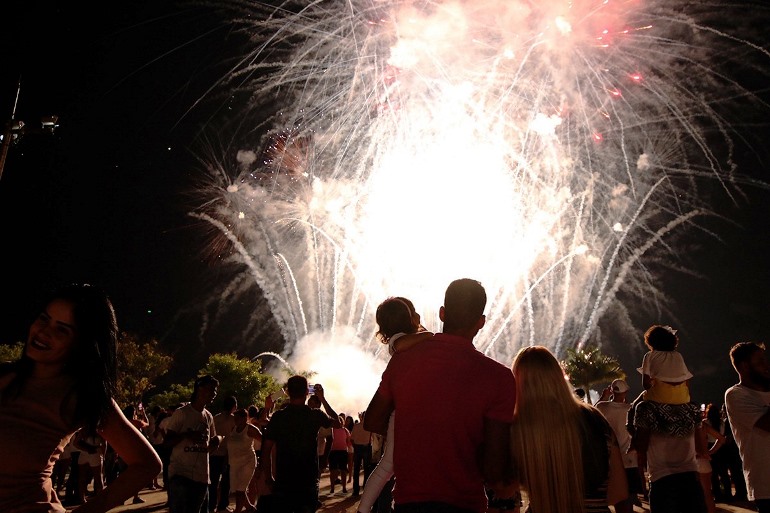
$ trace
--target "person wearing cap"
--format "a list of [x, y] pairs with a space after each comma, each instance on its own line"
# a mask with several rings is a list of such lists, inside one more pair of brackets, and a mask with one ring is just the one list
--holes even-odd
[[637, 494], [646, 494], [646, 489], [643, 483], [643, 471], [638, 466], [637, 451], [630, 449], [631, 437], [625, 426], [628, 412], [631, 406], [627, 401], [627, 396], [630, 388], [626, 381], [617, 378], [602, 392], [602, 399], [594, 405], [605, 417], [616, 435], [619, 444], [629, 488], [629, 497], [621, 503], [615, 505], [616, 512], [620, 513], [633, 511], [633, 504], [642, 506]]

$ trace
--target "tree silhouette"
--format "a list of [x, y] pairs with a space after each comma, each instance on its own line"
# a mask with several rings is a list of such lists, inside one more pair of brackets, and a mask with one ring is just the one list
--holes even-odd
[[158, 342], [154, 339], [144, 342], [140, 341], [136, 335], [123, 332], [118, 343], [117, 364], [117, 378], [115, 399], [122, 408], [131, 405], [136, 405], [143, 400], [146, 393], [155, 387], [154, 382], [160, 377], [167, 373], [172, 364], [173, 360], [170, 356], [164, 354], [158, 350]]
[[217, 397], [211, 407], [212, 412], [221, 410], [222, 402], [227, 395], [235, 396], [240, 406], [247, 407], [252, 404], [257, 405], [263, 404], [267, 395], [278, 390], [280, 386], [271, 375], [262, 373], [261, 362], [246, 358], [239, 358], [236, 353], [225, 354], [217, 353], [210, 356], [206, 365], [198, 375], [209, 374], [219, 380], [219, 391]]
[[591, 404], [590, 393], [590, 386], [599, 383], [608, 383], [615, 379], [623, 379], [626, 375], [617, 359], [611, 356], [603, 354], [597, 345], [587, 345], [581, 349], [573, 348], [567, 349], [567, 357], [562, 364], [571, 384], [576, 387], [583, 387], [586, 391], [587, 401]]

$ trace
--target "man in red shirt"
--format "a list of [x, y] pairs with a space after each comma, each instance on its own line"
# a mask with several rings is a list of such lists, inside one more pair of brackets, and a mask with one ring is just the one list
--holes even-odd
[[510, 427], [515, 403], [515, 382], [511, 369], [477, 351], [472, 340], [485, 323], [486, 292], [479, 282], [471, 279], [458, 279], [449, 284], [439, 313], [444, 332], [393, 356], [382, 376], [380, 384], [366, 411], [364, 426], [367, 431], [385, 434], [391, 411], [397, 410], [394, 437], [394, 457], [396, 484], [393, 492], [396, 513], [484, 513], [487, 508], [485, 486], [493, 488], [503, 481], [509, 468]]

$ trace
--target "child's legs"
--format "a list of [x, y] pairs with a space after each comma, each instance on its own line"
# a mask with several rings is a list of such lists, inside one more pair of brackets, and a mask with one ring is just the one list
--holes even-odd
[[91, 467], [87, 463], [79, 465], [79, 475], [78, 498], [82, 501], [84, 501], [87, 493], [87, 488], [90, 483], [92, 478], [91, 471]]
[[645, 392], [645, 400], [668, 404], [685, 404], [691, 401], [687, 382], [683, 382], [678, 384], [671, 384], [663, 381], [653, 380], [653, 386]]
[[345, 488], [345, 470], [347, 466], [347, 452], [343, 450], [332, 450], [329, 455], [329, 471], [331, 491], [333, 491], [337, 479], [341, 477], [341, 483]]
[[94, 490], [97, 494], [102, 491], [104, 487], [104, 483], [103, 468], [102, 464], [97, 465], [89, 467], [93, 476], [93, 482]]
[[395, 412], [390, 417], [383, 455], [381, 459], [366, 481], [360, 503], [358, 509], [359, 512], [368, 513], [379, 496], [385, 485], [389, 482], [393, 475], [394, 419]]

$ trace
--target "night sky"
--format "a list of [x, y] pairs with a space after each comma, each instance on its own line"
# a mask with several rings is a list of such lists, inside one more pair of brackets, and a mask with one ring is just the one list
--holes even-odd
[[[225, 103], [208, 92], [227, 71], [228, 61], [240, 51], [243, 41], [229, 33], [228, 25], [211, 7], [180, 7], [175, 2], [145, 1], [99, 4], [31, 0], [4, 4], [0, 24], [3, 57], [0, 63], [0, 121], [9, 119], [19, 76], [22, 82], [16, 118], [25, 121], [28, 130], [20, 144], [11, 147], [0, 183], [0, 234], [4, 312], [0, 319], [0, 342], [11, 343], [23, 339], [36, 301], [55, 285], [68, 281], [86, 281], [102, 285], [114, 300], [122, 329], [157, 339], [177, 357], [180, 382], [190, 378], [204, 352], [232, 348], [224, 332], [202, 344], [197, 341], [201, 306], [221, 276], [216, 262], [206, 250], [207, 237], [199, 222], [186, 215], [201, 201], [194, 193], [203, 174], [198, 158], [212, 140], [217, 146], [215, 119], [227, 113]], [[723, 391], [736, 380], [726, 352], [738, 340], [767, 340], [770, 324], [770, 195], [761, 188], [747, 188], [748, 195], [733, 205], [717, 190], [713, 206], [736, 224], [714, 223], [724, 242], [704, 238], [693, 245], [701, 277], [683, 273], [667, 277], [672, 307], [677, 316], [682, 353], [693, 371], [693, 400], [720, 402]], [[759, 180], [770, 181], [767, 152], [755, 144], [752, 152], [743, 147], [737, 158], [743, 172]], [[636, 347], [618, 352], [634, 392], [641, 388], [634, 369], [641, 362], [641, 333]], [[38, 129], [41, 116], [59, 115], [59, 126], [52, 136]], [[279, 350], [280, 340], [256, 341], [259, 350]], [[667, 317], [652, 322], [676, 323]], [[768, 127], [754, 127], [755, 132], [766, 132]], [[768, 82], [756, 85], [767, 90]]]
[[[9, 3], [1, 17], [4, 54], [0, 78], [0, 112], [5, 119], [10, 116], [18, 78], [22, 78], [16, 118], [24, 121], [27, 131], [19, 145], [11, 147], [0, 184], [0, 236], [4, 246], [3, 287], [10, 310], [0, 323], [0, 340], [8, 343], [25, 337], [27, 322], [42, 294], [65, 281], [84, 281], [102, 285], [112, 296], [122, 329], [166, 341], [171, 350], [192, 355], [196, 350], [176, 341], [194, 339], [195, 326], [184, 329], [185, 313], [195, 309], [217, 278], [197, 224], [187, 214], [199, 199], [191, 196], [201, 175], [198, 158], [214, 107], [196, 110], [194, 106], [223, 74], [222, 57], [233, 53], [225, 26], [209, 8], [177, 8], [173, 2], [142, 1], [106, 6], [100, 11], [89, 4], [47, 1]], [[52, 136], [39, 130], [39, 119], [50, 114], [59, 115], [59, 127]]]

